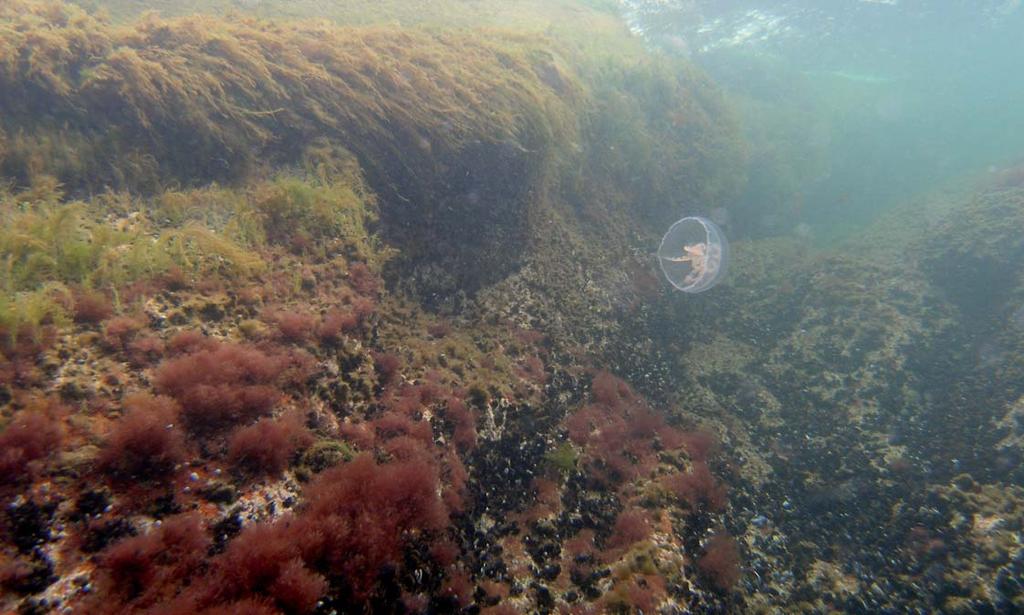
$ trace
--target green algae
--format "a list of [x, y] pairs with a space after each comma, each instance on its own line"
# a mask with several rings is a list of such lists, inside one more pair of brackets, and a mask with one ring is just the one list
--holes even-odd
[[103, 198], [87, 204], [82, 202], [32, 201], [17, 193], [2, 198], [0, 208], [4, 229], [0, 234], [0, 245], [7, 262], [2, 282], [5, 288], [16, 291], [30, 290], [50, 281], [96, 287], [119, 285], [163, 271], [175, 264], [196, 271], [212, 269], [214, 261], [222, 264], [230, 273], [247, 274], [259, 269], [258, 259], [233, 243], [194, 223], [188, 223], [176, 228], [157, 228], [140, 216], [131, 221], [133, 229], [101, 219], [106, 213]]
[[66, 325], [70, 320], [66, 310], [56, 298], [66, 296], [67, 289], [60, 285], [52, 284], [30, 292], [4, 293], [0, 295], [0, 333], [4, 334], [0, 348], [12, 349], [24, 335], [33, 342], [39, 342], [43, 324]]
[[[598, 202], [608, 203], [618, 198], [628, 199], [628, 212], [661, 226], [678, 218], [678, 210], [662, 211], [651, 203], [676, 203], [684, 199], [700, 204], [703, 210], [727, 204], [737, 195], [745, 179], [743, 163], [746, 152], [738, 134], [739, 126], [735, 112], [719, 91], [712, 87], [706, 76], [687, 64], [665, 56], [651, 56], [597, 67], [588, 81], [594, 81], [594, 106], [587, 124], [588, 140], [595, 143], [614, 143], [615, 147], [594, 148], [589, 151], [590, 163], [608, 194]], [[644, 177], [644, 187], [636, 186], [637, 177]]]
[[325, 258], [339, 246], [343, 247], [344, 255], [354, 260], [376, 263], [384, 248], [369, 233], [370, 226], [377, 220], [373, 199], [359, 181], [351, 182], [310, 183], [298, 177], [283, 177], [257, 191], [250, 208], [261, 221], [268, 243], [293, 246], [299, 240], [315, 249], [319, 258]]
[[[431, 150], [414, 163], [427, 166], [438, 153], [454, 154], [475, 138], [534, 149], [571, 129], [572, 81], [559, 80], [567, 90], [558, 93], [539, 79], [534, 67], [547, 62], [535, 52], [544, 48], [543, 39], [496, 34], [434, 33], [389, 27], [345, 28], [319, 23], [274, 23], [248, 18], [228, 20], [200, 15], [164, 20], [151, 15], [123, 30], [67, 4], [17, 0], [0, 11], [4, 58], [29, 57], [29, 62], [0, 64], [0, 105], [5, 135], [26, 134], [21, 147], [8, 147], [2, 165], [6, 175], [24, 180], [45, 171], [76, 190], [132, 179], [138, 156], [155, 161], [163, 183], [175, 178], [189, 184], [216, 179], [238, 179], [257, 167], [257, 160], [296, 160], [301, 154], [300, 145], [326, 134], [359, 157], [365, 168], [385, 165], [397, 156], [413, 165], [416, 142], [427, 138]], [[47, 154], [63, 148], [46, 146], [58, 133], [62, 139], [97, 144], [82, 151], [88, 158], [56, 164]], [[49, 123], [32, 112], [42, 104], [53, 108], [58, 124]]]
[[316, 442], [303, 453], [300, 463], [314, 473], [318, 473], [339, 463], [351, 461], [356, 456], [356, 449], [344, 442], [324, 439]]
[[214, 187], [168, 191], [148, 199], [110, 192], [87, 201], [65, 201], [54, 181], [21, 191], [0, 193], [0, 254], [4, 254], [0, 278], [0, 327], [13, 339], [23, 330], [32, 336], [45, 323], [64, 325], [73, 303], [70, 287], [108, 291], [117, 299], [120, 291], [134, 282], [154, 280], [173, 271], [187, 279], [209, 277], [249, 279], [263, 272], [266, 266], [260, 251], [301, 234], [309, 237], [309, 246], [321, 259], [337, 254], [379, 266], [388, 253], [368, 229], [376, 218], [373, 199], [355, 176], [339, 177], [327, 182], [290, 175], [234, 189]]
[[564, 442], [557, 447], [552, 449], [545, 453], [545, 461], [561, 475], [567, 475], [573, 472], [577, 469], [579, 454], [575, 447], [568, 442]]

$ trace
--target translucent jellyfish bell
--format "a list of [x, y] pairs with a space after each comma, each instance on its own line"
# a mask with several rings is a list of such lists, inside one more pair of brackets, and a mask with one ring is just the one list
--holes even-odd
[[728, 259], [728, 244], [719, 227], [711, 221], [702, 217], [693, 216], [683, 218], [673, 224], [664, 236], [657, 252], [660, 266], [667, 280], [678, 290], [691, 293], [698, 293], [709, 289], [719, 282], [725, 273]]

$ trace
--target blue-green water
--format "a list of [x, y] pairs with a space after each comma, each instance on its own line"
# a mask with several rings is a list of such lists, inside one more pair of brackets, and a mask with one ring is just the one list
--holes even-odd
[[761, 220], [746, 221], [749, 232], [773, 234], [794, 229], [803, 221], [821, 240], [847, 233], [915, 194], [936, 190], [948, 184], [979, 179], [1024, 159], [1024, 81], [1018, 77], [1024, 52], [1024, 9], [1017, 1], [957, 1], [737, 2], [633, 2], [623, 1], [635, 29], [659, 49], [688, 56], [711, 73], [719, 84], [736, 96], [751, 143], [751, 185], [741, 206], [755, 212], [771, 202], [777, 211]]

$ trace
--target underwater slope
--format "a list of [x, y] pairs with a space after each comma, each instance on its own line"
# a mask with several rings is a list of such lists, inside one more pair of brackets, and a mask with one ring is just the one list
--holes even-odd
[[728, 526], [744, 538], [750, 571], [748, 609], [863, 612], [917, 609], [949, 612], [1014, 611], [1022, 601], [1017, 514], [1021, 507], [1020, 464], [1021, 327], [1013, 317], [1020, 304], [1020, 278], [1019, 185], [983, 186], [950, 205], [926, 198], [878, 223], [881, 229], [818, 256], [799, 240], [781, 239], [740, 243], [734, 253], [732, 283], [700, 306], [690, 303], [685, 326], [679, 304], [668, 304], [642, 334], [684, 352], [673, 356], [678, 406], [716, 425], [736, 465]]
[[0, 415], [0, 591], [3, 608], [28, 612], [356, 612], [777, 612], [1020, 609], [1020, 509], [1022, 300], [1019, 173], [1008, 172], [922, 229], [920, 211], [887, 223], [886, 240], [854, 240], [823, 255], [790, 238], [735, 242], [730, 278], [709, 293], [681, 298], [655, 278], [648, 253], [675, 218], [729, 203], [743, 185], [743, 146], [728, 102], [704, 76], [685, 63], [643, 53], [631, 43], [486, 29], [411, 28], [192, 16], [113, 23], [61, 2], [17, 0], [0, 6]]
[[[676, 477], [678, 496], [658, 496], [673, 510], [701, 505], [682, 469], [693, 458], [697, 480], [716, 485], [707, 463], [713, 443], [684, 426], [671, 426], [624, 382], [600, 370], [600, 354], [616, 337], [618, 315], [652, 291], [642, 267], [630, 265], [639, 283], [618, 284], [636, 235], [653, 236], [672, 208], [667, 194], [724, 195], [737, 180], [735, 170], [716, 166], [742, 154], [728, 110], [711, 85], [688, 66], [632, 55], [609, 65], [539, 36], [189, 17], [115, 25], [64, 3], [24, 1], [0, 7], [2, 282], [0, 317], [3, 429], [0, 587], [5, 607], [30, 612], [66, 606], [85, 612], [314, 612], [319, 610], [456, 611], [471, 604], [508, 610], [549, 610], [556, 600], [620, 605], [663, 574], [701, 584], [687, 599], [715, 601], [734, 583], [736, 548], [726, 539], [701, 571], [699, 544], [686, 556], [667, 516], [638, 510], [639, 482], [662, 494], [660, 471]], [[658, 572], [646, 537], [658, 522], [659, 545], [678, 565]], [[447, 302], [445, 296], [500, 296], [526, 289], [514, 302]], [[633, 544], [650, 554], [634, 579]], [[629, 455], [608, 454], [624, 443]], [[659, 450], [674, 456], [663, 468]]]

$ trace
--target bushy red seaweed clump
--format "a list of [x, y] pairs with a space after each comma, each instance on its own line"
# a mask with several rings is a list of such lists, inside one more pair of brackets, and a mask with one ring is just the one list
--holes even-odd
[[666, 424], [660, 416], [650, 409], [641, 397], [636, 394], [626, 382], [606, 372], [599, 372], [594, 378], [592, 385], [593, 402], [578, 410], [567, 418], [566, 425], [570, 439], [587, 451], [584, 459], [591, 479], [602, 485], [615, 486], [649, 472], [656, 463], [656, 450], [666, 442], [680, 443], [679, 432]]
[[263, 418], [252, 425], [240, 428], [233, 433], [228, 444], [228, 460], [236, 467], [248, 473], [278, 475], [285, 469], [296, 452], [309, 446], [313, 440], [312, 436], [295, 415], [286, 415], [279, 419]]
[[722, 591], [728, 591], [734, 587], [740, 576], [740, 561], [739, 550], [734, 539], [727, 534], [721, 533], [712, 537], [705, 547], [705, 553], [697, 560], [697, 567], [700, 574], [716, 588]]
[[696, 462], [706, 462], [710, 456], [714, 455], [718, 451], [719, 445], [717, 437], [711, 432], [699, 430], [682, 433], [680, 436], [680, 440], [692, 460]]
[[399, 375], [402, 365], [401, 358], [394, 354], [390, 353], [375, 351], [372, 355], [375, 370], [377, 374], [379, 384], [385, 386], [391, 383]]
[[23, 482], [32, 478], [39, 464], [59, 448], [62, 438], [62, 429], [58, 418], [67, 410], [59, 404], [51, 401], [42, 401], [33, 404], [28, 408], [15, 415], [0, 435], [0, 484], [14, 484]]
[[175, 398], [182, 405], [182, 417], [190, 430], [203, 433], [216, 432], [269, 414], [281, 397], [280, 387], [290, 381], [301, 380], [309, 372], [308, 357], [286, 353], [269, 353], [250, 345], [220, 344], [210, 348], [203, 348], [164, 362], [157, 370], [154, 380], [157, 391]]
[[[99, 561], [103, 595], [96, 600], [112, 599], [135, 608], [148, 606], [160, 598], [169, 613], [201, 612], [214, 608], [239, 608], [242, 601], [257, 600], [268, 607], [288, 613], [310, 613], [331, 584], [336, 603], [361, 610], [392, 572], [403, 570], [407, 547], [436, 544], [439, 559], [445, 551], [442, 531], [448, 524], [448, 511], [439, 494], [441, 483], [438, 464], [424, 452], [419, 457], [382, 464], [366, 453], [348, 463], [325, 470], [306, 490], [306, 506], [295, 516], [286, 516], [274, 522], [251, 525], [227, 545], [227, 549], [204, 564], [202, 579], [192, 576], [200, 553], [205, 553], [207, 543], [193, 516], [177, 517], [148, 534], [123, 540], [104, 551]], [[456, 579], [448, 583], [462, 597], [471, 585], [459, 586]], [[186, 540], [178, 529], [187, 526], [194, 539]], [[451, 553], [443, 559], [450, 565], [455, 561]]]
[[103, 322], [103, 344], [108, 348], [112, 350], [121, 351], [127, 349], [128, 345], [135, 336], [143, 327], [145, 324], [135, 317], [127, 316], [115, 316]]
[[303, 549], [309, 561], [332, 577], [342, 579], [355, 600], [364, 600], [370, 596], [384, 567], [400, 563], [405, 543], [426, 532], [438, 532], [447, 525], [447, 512], [438, 493], [440, 481], [437, 465], [426, 458], [379, 464], [368, 455], [360, 455], [350, 463], [326, 470], [307, 493], [307, 509], [299, 523], [305, 526]]
[[606, 544], [606, 548], [616, 550], [626, 548], [636, 543], [647, 539], [653, 531], [653, 526], [649, 513], [639, 509], [625, 510], [617, 516], [612, 533]]
[[284, 341], [299, 344], [306, 342], [315, 332], [318, 324], [316, 318], [310, 313], [299, 311], [279, 311], [269, 317], [276, 324], [279, 335]]
[[676, 473], [669, 476], [664, 479], [665, 486], [674, 496], [694, 510], [704, 510], [710, 512], [720, 512], [725, 509], [728, 501], [726, 488], [715, 479], [706, 463], [702, 461], [694, 462], [692, 470], [686, 473]]
[[353, 289], [361, 295], [372, 298], [377, 296], [380, 291], [380, 279], [370, 269], [365, 263], [360, 262], [356, 262], [351, 264], [348, 272], [349, 282]]
[[83, 288], [77, 288], [72, 291], [73, 305], [72, 315], [75, 322], [81, 324], [96, 324], [110, 317], [114, 312], [113, 304], [102, 292]]
[[166, 348], [165, 344], [162, 339], [151, 333], [144, 333], [135, 337], [127, 346], [127, 352], [130, 363], [134, 366], [139, 367], [145, 366], [159, 361], [164, 355]]
[[472, 411], [461, 398], [453, 396], [447, 399], [441, 411], [441, 415], [447, 423], [451, 425], [452, 433], [452, 441], [460, 451], [465, 452], [472, 451], [477, 445], [476, 419]]
[[175, 596], [180, 586], [190, 581], [195, 573], [200, 570], [210, 542], [197, 514], [184, 514], [164, 520], [159, 527], [145, 534], [124, 539], [105, 550], [98, 559], [98, 583], [100, 591], [92, 610], [97, 613], [110, 612], [117, 603], [123, 606], [121, 613], [155, 606]]
[[522, 378], [539, 386], [543, 386], [547, 381], [547, 377], [543, 360], [535, 355], [528, 355], [522, 361], [519, 368], [519, 374]]
[[358, 317], [354, 312], [333, 308], [323, 315], [316, 327], [315, 332], [321, 344], [329, 346], [337, 344], [342, 338], [344, 334], [354, 332], [359, 328], [360, 322]]
[[186, 460], [186, 450], [184, 434], [178, 425], [180, 406], [175, 400], [165, 396], [157, 396], [142, 393], [128, 396], [124, 401], [125, 415], [116, 422], [97, 460], [98, 468], [119, 480], [169, 480], [176, 465]]
[[214, 339], [197, 330], [190, 329], [180, 331], [171, 337], [167, 345], [167, 349], [171, 354], [175, 355], [194, 352], [201, 350], [213, 350], [218, 346], [218, 342]]
[[[311, 613], [330, 588], [331, 605], [354, 611], [365, 610], [383, 595], [402, 595], [411, 603], [428, 598], [400, 581], [408, 566], [433, 565], [437, 585], [431, 595], [450, 604], [469, 605], [475, 586], [459, 563], [459, 548], [447, 532], [450, 515], [464, 509], [468, 473], [456, 451], [470, 449], [476, 444], [475, 417], [462, 399], [466, 392], [442, 384], [439, 374], [429, 374], [422, 382], [381, 388], [378, 415], [343, 421], [338, 430], [348, 443], [363, 451], [350, 461], [325, 469], [305, 488], [303, 505], [292, 514], [246, 527], [220, 554], [200, 556], [210, 544], [180, 546], [166, 525], [112, 545], [97, 558], [99, 589], [95, 604], [121, 611], [144, 609], [159, 602], [166, 613], [251, 612]], [[161, 396], [135, 395], [125, 401], [126, 414], [115, 425], [102, 452], [100, 467], [113, 476], [148, 478], [167, 472], [183, 455], [182, 432], [166, 428], [180, 417], [190, 430], [206, 436], [233, 429], [226, 438], [226, 460], [243, 474], [279, 474], [301, 449], [312, 443], [312, 434], [292, 410], [275, 419], [267, 416], [278, 399], [302, 377], [304, 361], [295, 359], [292, 350], [215, 342], [193, 331], [177, 334], [168, 345], [173, 356], [156, 369], [154, 383]], [[400, 363], [389, 355], [378, 355], [379, 370], [393, 382]], [[162, 553], [165, 546], [193, 564], [187, 569], [175, 565]], [[192, 528], [205, 537], [208, 528]]]

